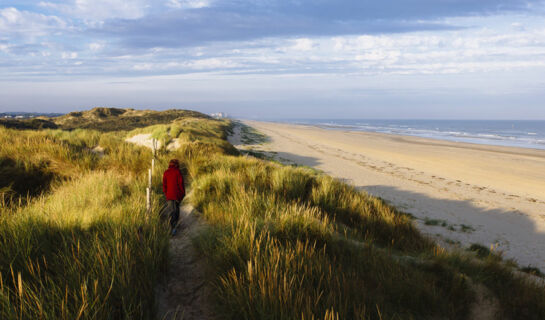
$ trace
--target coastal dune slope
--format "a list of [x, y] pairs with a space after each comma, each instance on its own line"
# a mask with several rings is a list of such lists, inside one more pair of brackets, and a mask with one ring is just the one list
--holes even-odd
[[466, 246], [476, 243], [492, 247], [498, 252], [503, 252], [506, 258], [513, 258], [522, 266], [533, 266], [545, 271], [545, 151], [539, 150], [457, 143], [423, 138], [372, 133], [329, 130], [308, 126], [249, 121], [245, 123], [270, 137], [269, 143], [254, 147], [275, 156], [280, 161], [314, 167], [343, 180], [384, 199], [399, 208], [414, 215], [421, 229], [446, 244]]

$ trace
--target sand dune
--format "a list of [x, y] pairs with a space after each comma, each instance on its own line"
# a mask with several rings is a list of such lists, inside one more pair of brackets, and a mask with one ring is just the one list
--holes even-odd
[[425, 232], [439, 239], [446, 245], [468, 246], [472, 242], [494, 247], [508, 258], [514, 258], [521, 266], [532, 265], [545, 271], [545, 151], [450, 142], [422, 138], [370, 133], [326, 130], [316, 127], [247, 121], [247, 124], [270, 136], [270, 143], [254, 147], [270, 153], [281, 161], [311, 166], [348, 182], [386, 200], [399, 208], [416, 216], [419, 227]]

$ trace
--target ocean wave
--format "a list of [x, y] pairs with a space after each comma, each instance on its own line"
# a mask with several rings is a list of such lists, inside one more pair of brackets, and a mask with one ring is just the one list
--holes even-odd
[[339, 130], [351, 130], [413, 136], [460, 142], [520, 147], [545, 149], [545, 121], [527, 122], [475, 121], [444, 121], [412, 120], [404, 121], [398, 120], [394, 121], [380, 120], [375, 121], [349, 120], [342, 121], [305, 121], [301, 124], [316, 125], [326, 129]]

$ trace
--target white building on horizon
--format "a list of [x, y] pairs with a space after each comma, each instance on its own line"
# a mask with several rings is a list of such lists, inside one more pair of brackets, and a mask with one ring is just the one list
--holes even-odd
[[225, 113], [223, 112], [220, 112], [216, 113], [212, 113], [209, 115], [215, 118], [226, 118], [229, 116]]

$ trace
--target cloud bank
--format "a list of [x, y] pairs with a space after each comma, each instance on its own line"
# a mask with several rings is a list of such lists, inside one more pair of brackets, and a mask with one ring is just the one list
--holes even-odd
[[[248, 77], [265, 82], [276, 77], [291, 77], [305, 89], [327, 78], [346, 79], [364, 79], [368, 86], [370, 77], [381, 79], [406, 78], [405, 87], [415, 79], [434, 79], [445, 81], [467, 75], [483, 79], [480, 92], [486, 96], [491, 92], [489, 81], [501, 81], [487, 76], [498, 72], [515, 80], [525, 76], [540, 89], [543, 82], [536, 78], [539, 70], [545, 70], [545, 0], [513, 0], [396, 0], [386, 1], [348, 0], [331, 1], [319, 0], [82, 0], [16, 1], [0, 0], [0, 81], [25, 85], [36, 83], [78, 81], [85, 83], [99, 79], [117, 83], [116, 79], [130, 79], [150, 81], [156, 77], [172, 78], [171, 86], [176, 86], [177, 79], [201, 75], [214, 84], [226, 77], [231, 81]], [[335, 92], [352, 96], [354, 102], [360, 101], [362, 89], [344, 91], [335, 87]], [[0, 88], [0, 100], [16, 101], [12, 95]], [[513, 84], [515, 92], [528, 92], [519, 81]], [[209, 89], [203, 80], [202, 96], [210, 96]], [[384, 81], [385, 90], [390, 93], [394, 82]], [[396, 81], [395, 86], [403, 85]]]

